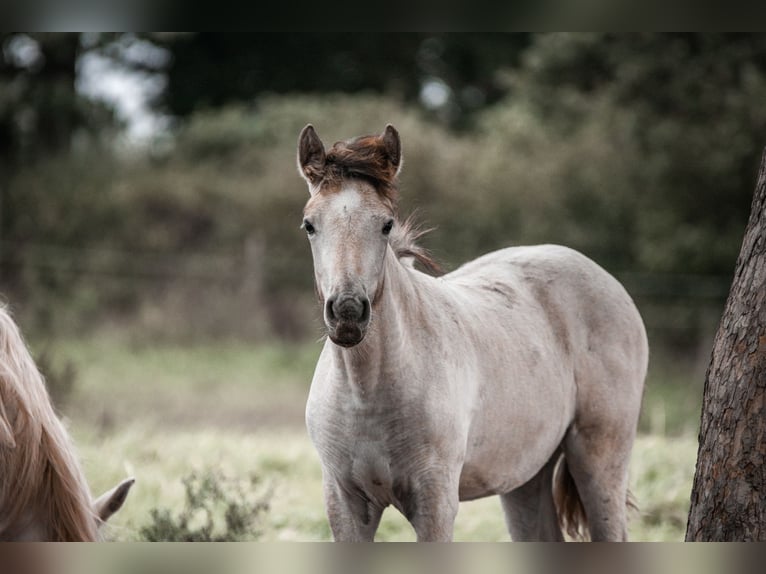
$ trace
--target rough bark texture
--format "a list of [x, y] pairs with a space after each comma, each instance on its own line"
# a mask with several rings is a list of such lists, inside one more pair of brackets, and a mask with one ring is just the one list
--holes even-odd
[[766, 236], [766, 151], [761, 165], [750, 217], [737, 263], [734, 279], [715, 340], [705, 383], [698, 456], [686, 536], [687, 541], [766, 541]]

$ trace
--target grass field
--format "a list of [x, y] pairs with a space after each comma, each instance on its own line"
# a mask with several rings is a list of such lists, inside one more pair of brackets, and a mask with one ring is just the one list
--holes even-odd
[[[259, 526], [260, 540], [329, 540], [330, 533], [323, 509], [319, 463], [303, 427], [303, 412], [308, 386], [320, 345], [316, 343], [293, 345], [250, 345], [238, 342], [197, 345], [150, 344], [105, 336], [98, 339], [70, 341], [56, 346], [54, 361], [71, 361], [76, 369], [76, 385], [62, 408], [74, 436], [94, 493], [102, 492], [129, 474], [138, 479], [124, 508], [114, 517], [108, 537], [121, 542], [140, 539], [140, 529], [150, 521], [150, 509], [160, 507], [175, 511], [183, 506], [184, 491], [181, 479], [192, 472], [216, 469], [230, 477], [258, 476], [257, 490], [271, 502]], [[682, 541], [696, 454], [696, 429], [701, 389], [685, 380], [683, 369], [677, 365], [653, 368], [647, 388], [641, 425], [633, 456], [631, 487], [641, 509], [631, 517], [631, 540]], [[508, 539], [497, 497], [462, 504], [455, 526], [455, 540], [499, 541]], [[378, 540], [415, 540], [410, 526], [391, 508], [384, 514]]]

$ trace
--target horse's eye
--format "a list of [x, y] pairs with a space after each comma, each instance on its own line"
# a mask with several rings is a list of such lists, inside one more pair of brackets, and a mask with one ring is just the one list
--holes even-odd
[[393, 220], [388, 220], [390, 221], [387, 221], [382, 230], [383, 235], [389, 235], [392, 229], [394, 222]]
[[315, 233], [315, 229], [313, 225], [307, 220], [304, 220], [302, 226], [309, 235], [313, 235]]

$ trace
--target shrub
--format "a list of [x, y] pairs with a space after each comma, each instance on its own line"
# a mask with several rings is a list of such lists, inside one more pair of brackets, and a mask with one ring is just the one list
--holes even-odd
[[238, 480], [211, 469], [200, 472], [194, 472], [182, 479], [185, 491], [185, 501], [183, 509], [175, 516], [169, 508], [154, 508], [150, 511], [152, 522], [141, 528], [140, 535], [141, 540], [156, 542], [161, 541], [172, 542], [225, 542], [257, 540], [261, 534], [259, 527], [262, 516], [269, 508], [268, 500], [270, 493], [259, 492], [256, 487], [259, 481], [256, 476], [251, 475], [248, 480]]

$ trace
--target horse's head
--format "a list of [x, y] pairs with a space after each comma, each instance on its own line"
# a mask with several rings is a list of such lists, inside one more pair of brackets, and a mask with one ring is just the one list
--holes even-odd
[[365, 136], [337, 143], [327, 152], [312, 126], [308, 124], [300, 134], [298, 145], [298, 169], [309, 185], [310, 198], [304, 209], [303, 227], [308, 235], [312, 251], [317, 289], [324, 308], [324, 319], [331, 341], [344, 347], [351, 347], [363, 341], [371, 316], [371, 309], [382, 287], [383, 267], [390, 234], [396, 222], [396, 177], [401, 166], [401, 146], [398, 132], [389, 124], [380, 136]]

